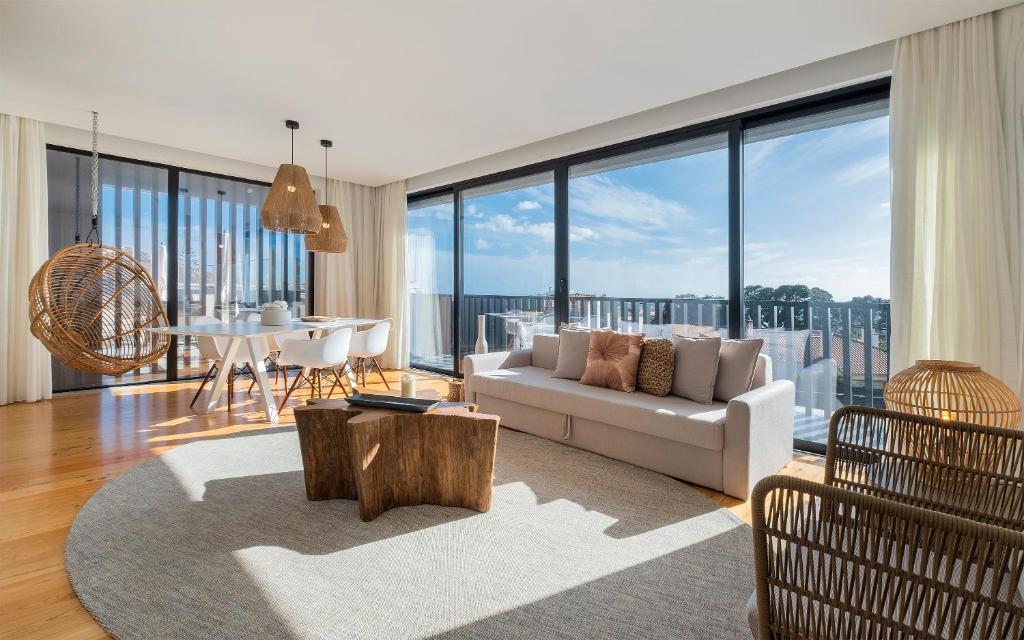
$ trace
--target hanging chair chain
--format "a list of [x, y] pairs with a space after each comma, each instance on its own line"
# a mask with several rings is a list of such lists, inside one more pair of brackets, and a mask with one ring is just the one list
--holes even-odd
[[86, 240], [88, 242], [92, 241], [98, 243], [98, 232], [99, 194], [99, 165], [98, 142], [98, 112], [92, 111], [92, 210], [91, 229]]

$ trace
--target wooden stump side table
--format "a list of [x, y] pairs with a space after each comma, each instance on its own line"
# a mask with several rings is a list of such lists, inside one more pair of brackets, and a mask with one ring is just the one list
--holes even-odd
[[294, 410], [303, 464], [307, 500], [358, 499], [361, 520], [369, 522], [390, 508], [423, 504], [464, 507], [486, 513], [490, 508], [498, 421], [497, 416], [476, 413], [474, 404], [448, 405], [423, 413], [357, 407], [342, 400], [316, 400]]

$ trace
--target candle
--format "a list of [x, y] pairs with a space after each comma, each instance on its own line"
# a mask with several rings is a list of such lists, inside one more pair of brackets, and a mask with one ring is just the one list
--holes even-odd
[[408, 374], [401, 375], [401, 394], [403, 397], [414, 398], [416, 397], [416, 379], [414, 375]]

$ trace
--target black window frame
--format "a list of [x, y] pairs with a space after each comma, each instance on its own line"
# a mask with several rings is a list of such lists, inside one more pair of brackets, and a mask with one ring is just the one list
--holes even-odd
[[[454, 247], [452, 335], [453, 370], [416, 366], [428, 371], [461, 377], [460, 309], [463, 296], [462, 247], [463, 214], [462, 194], [465, 190], [545, 172], [553, 172], [555, 197], [555, 326], [568, 319], [569, 299], [569, 179], [572, 166], [704, 137], [709, 135], [726, 133], [728, 142], [728, 256], [729, 270], [728, 301], [729, 337], [740, 338], [743, 328], [743, 232], [743, 133], [750, 128], [885, 100], [890, 96], [891, 77], [884, 77], [703, 122], [693, 124], [627, 141], [617, 143], [409, 193], [406, 198], [409, 206], [425, 199], [451, 195], [454, 203]], [[824, 444], [799, 440], [794, 443], [799, 449], [824, 454]]]
[[[168, 230], [167, 254], [176, 258], [167, 260], [167, 282], [176, 284], [167, 287], [167, 300], [163, 301], [167, 307], [168, 321], [171, 326], [178, 326], [178, 294], [176, 285], [178, 281], [178, 233], [182, 220], [178, 207], [178, 198], [171, 195], [179, 193], [180, 173], [267, 187], [271, 187], [270, 182], [200, 170], [180, 166], [104, 153], [99, 153], [101, 159], [165, 170], [167, 171], [167, 226]], [[178, 363], [178, 336], [171, 336], [167, 359], [166, 376], [162, 379], [131, 381], [115, 384], [101, 384], [62, 389], [60, 393], [129, 385], [156, 384], [201, 378], [202, 374], [179, 378]], [[315, 296], [315, 260], [312, 252], [306, 251], [307, 295], [309, 314], [314, 314]], [[46, 144], [47, 151], [55, 151], [88, 157], [92, 155], [90, 151], [56, 144]]]

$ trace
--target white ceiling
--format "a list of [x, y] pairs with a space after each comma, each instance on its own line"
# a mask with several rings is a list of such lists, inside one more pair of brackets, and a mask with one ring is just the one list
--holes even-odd
[[88, 110], [99, 110], [105, 133], [265, 165], [287, 161], [289, 145], [284, 119], [297, 118], [296, 160], [319, 175], [324, 160], [318, 139], [333, 138], [331, 177], [374, 185], [430, 171], [847, 52], [1011, 4], [1016, 0], [521, 0], [288, 1], [220, 0], [58, 0], [57, 2], [0, 1], [0, 110], [81, 128], [89, 126]]

